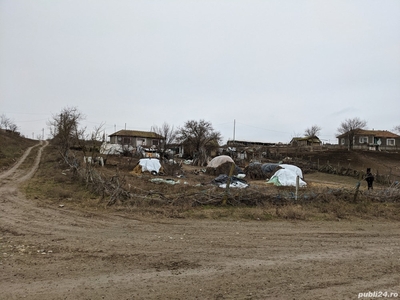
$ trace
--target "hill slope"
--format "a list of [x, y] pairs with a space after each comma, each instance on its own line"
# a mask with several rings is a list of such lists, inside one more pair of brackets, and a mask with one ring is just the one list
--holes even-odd
[[327, 164], [339, 169], [343, 167], [365, 172], [367, 168], [371, 168], [373, 173], [383, 174], [392, 176], [396, 180], [400, 179], [400, 152], [371, 151], [355, 150], [350, 151], [346, 150], [325, 150], [327, 151], [310, 152], [303, 155], [302, 159], [321, 166]]
[[22, 137], [15, 133], [9, 132], [3, 131], [5, 130], [0, 129], [0, 170], [8, 169], [10, 167], [16, 162], [19, 157], [21, 157], [25, 150], [29, 147], [34, 145], [39, 142], [36, 140], [29, 139]]

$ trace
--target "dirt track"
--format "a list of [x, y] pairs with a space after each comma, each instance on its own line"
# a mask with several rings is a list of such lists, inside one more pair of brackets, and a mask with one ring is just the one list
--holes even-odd
[[342, 221], [338, 222], [240, 222], [170, 219], [134, 219], [127, 213], [84, 212], [56, 206], [43, 206], [38, 200], [32, 201], [26, 199], [18, 190], [18, 184], [32, 176], [38, 165], [42, 151], [38, 151], [38, 158], [29, 171], [19, 169], [20, 164], [0, 175], [0, 299], [357, 299], [359, 293], [374, 291], [400, 294], [400, 230], [398, 224], [393, 222]]

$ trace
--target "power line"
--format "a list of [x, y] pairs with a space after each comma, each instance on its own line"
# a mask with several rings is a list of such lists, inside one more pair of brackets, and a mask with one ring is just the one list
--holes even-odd
[[259, 129], [273, 132], [282, 133], [291, 134], [288, 132], [286, 132], [274, 130], [263, 128], [251, 125], [245, 124], [240, 122], [236, 122], [236, 124], [238, 123], [242, 125]]
[[28, 115], [51, 115], [47, 113], [30, 113], [14, 112], [3, 112], [6, 114], [18, 114], [25, 115], [23, 114]]
[[15, 121], [16, 123], [31, 122], [46, 121], [49, 119], [41, 119], [39, 120], [31, 120], [19, 121]]

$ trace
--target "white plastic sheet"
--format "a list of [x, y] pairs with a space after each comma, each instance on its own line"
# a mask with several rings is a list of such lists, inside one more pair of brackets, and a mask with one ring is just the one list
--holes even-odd
[[301, 169], [298, 167], [293, 165], [287, 164], [280, 164], [279, 166], [285, 169], [290, 170], [293, 172], [301, 178], [303, 178], [303, 174]]
[[144, 158], [139, 160], [139, 164], [142, 168], [142, 172], [146, 172], [147, 171], [151, 172], [154, 171], [158, 173], [161, 167], [160, 161], [158, 159], [154, 158]]
[[207, 167], [216, 168], [222, 164], [226, 162], [230, 162], [234, 163], [233, 159], [229, 156], [225, 155], [221, 155], [214, 158], [208, 163]]
[[[267, 183], [274, 183], [275, 185], [290, 186], [296, 186], [296, 179], [298, 175], [298, 174], [293, 171], [289, 169], [279, 169], [270, 179]], [[303, 187], [307, 185], [306, 182], [299, 178], [299, 187]]]

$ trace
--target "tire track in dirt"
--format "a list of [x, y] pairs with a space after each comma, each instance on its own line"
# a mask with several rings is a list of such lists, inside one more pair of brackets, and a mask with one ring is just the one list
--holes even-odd
[[[17, 170], [20, 166], [26, 159], [29, 155], [33, 148], [37, 147], [43, 143], [41, 142], [37, 144], [28, 148], [21, 157], [16, 163], [13, 167], [1, 173], [0, 174], [0, 186], [1, 186], [10, 182], [15, 178], [18, 178], [22, 172], [21, 170]], [[37, 166], [35, 170], [34, 165], [33, 167], [34, 171], [33, 172], [37, 170]], [[40, 158], [39, 156], [39, 160], [40, 162]], [[47, 140], [46, 143], [48, 143]]]
[[[15, 183], [18, 184], [19, 184], [30, 179], [34, 174], [37, 170], [39, 166], [43, 150], [47, 145], [48, 147], [48, 141], [41, 141], [40, 144], [41, 146], [35, 158], [33, 165], [30, 169], [30, 170], [25, 173], [27, 174], [24, 174], [18, 178], [16, 179]], [[24, 156], [24, 157], [21, 163], [26, 160], [27, 156]]]
[[[48, 145], [48, 141], [38, 143], [38, 144], [27, 149], [23, 155], [12, 168], [0, 174], [0, 210], [1, 214], [0, 231], [11, 232], [16, 235], [24, 235], [28, 234], [39, 235], [53, 235], [58, 232], [66, 232], [70, 231], [73, 234], [79, 235], [86, 231], [88, 226], [105, 227], [105, 223], [101, 221], [97, 222], [89, 218], [85, 218], [85, 213], [77, 211], [70, 211], [66, 209], [61, 210], [57, 207], [41, 207], [39, 202], [26, 199], [24, 195], [19, 190], [19, 185], [30, 179], [38, 169], [44, 148]], [[34, 148], [40, 146], [32, 165], [28, 170], [19, 168], [24, 162]]]

